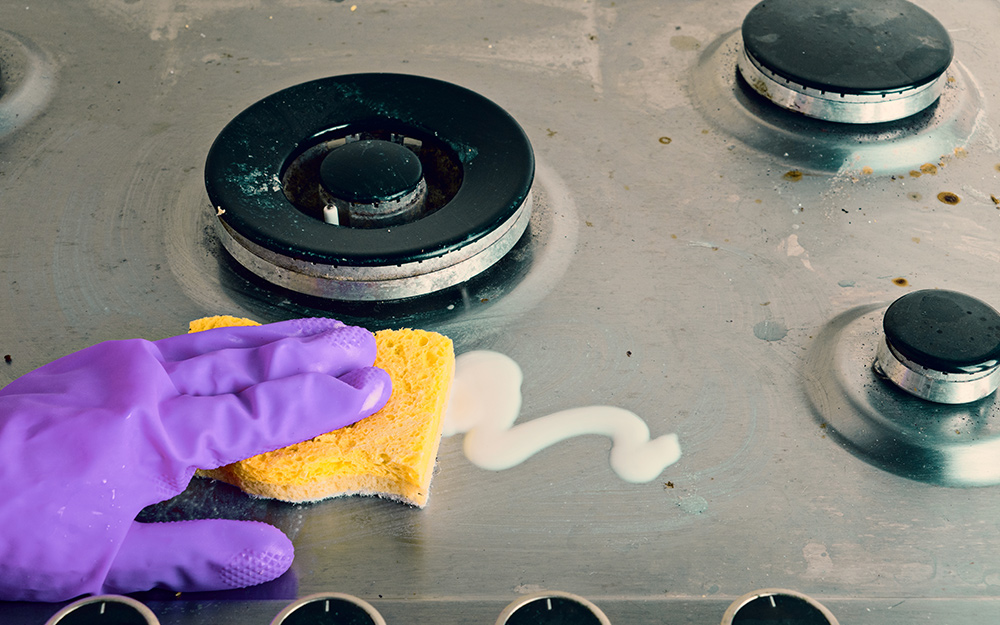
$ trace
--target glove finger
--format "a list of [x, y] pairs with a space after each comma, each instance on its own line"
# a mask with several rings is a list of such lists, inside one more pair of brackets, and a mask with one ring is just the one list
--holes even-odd
[[166, 362], [183, 360], [223, 349], [253, 347], [259, 346], [288, 337], [303, 337], [345, 327], [343, 323], [333, 319], [321, 318], [304, 318], [254, 326], [223, 327], [165, 338], [154, 342]]
[[391, 393], [391, 379], [385, 371], [374, 367], [356, 369], [338, 378], [318, 373], [308, 373], [262, 382], [236, 394], [209, 396], [182, 395], [166, 402], [163, 407], [163, 421], [171, 447], [168, 456], [188, 467], [211, 469], [261, 453], [290, 445], [351, 424], [380, 410]]
[[183, 394], [210, 395], [238, 392], [256, 383], [309, 372], [323, 373], [337, 377], [357, 368], [371, 366], [375, 360], [376, 346], [374, 336], [363, 328], [347, 326], [340, 327], [316, 334], [283, 338], [257, 346], [234, 349], [223, 349], [183, 360], [164, 363], [164, 367], [178, 391]]
[[294, 552], [291, 541], [278, 529], [265, 523], [216, 519], [164, 523], [133, 523], [109, 569], [102, 591], [106, 593], [121, 594], [165, 587], [180, 592], [223, 590], [256, 585], [279, 577], [290, 567]]

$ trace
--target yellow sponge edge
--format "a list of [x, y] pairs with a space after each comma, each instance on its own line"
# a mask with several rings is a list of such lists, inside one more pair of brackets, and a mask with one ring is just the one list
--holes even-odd
[[[374, 365], [388, 371], [393, 383], [392, 395], [381, 411], [357, 423], [291, 446], [259, 455], [216, 469], [197, 473], [230, 483], [253, 495], [293, 502], [307, 502], [347, 495], [377, 495], [421, 507], [426, 504], [441, 437], [443, 419], [454, 375], [455, 359], [452, 340], [437, 333], [419, 330], [381, 330], [375, 334], [378, 354]], [[258, 325], [252, 320], [219, 316], [191, 321], [190, 332], [235, 325]]]

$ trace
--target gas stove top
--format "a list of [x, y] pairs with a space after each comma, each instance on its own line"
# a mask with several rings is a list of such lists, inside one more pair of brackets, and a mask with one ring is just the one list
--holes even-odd
[[[74, 350], [105, 340], [183, 334], [190, 319], [224, 313], [264, 321], [322, 314], [369, 327], [421, 327], [450, 335], [458, 353], [484, 349], [507, 354], [523, 369], [521, 422], [583, 406], [610, 405], [639, 414], [654, 437], [677, 433], [683, 456], [649, 483], [626, 483], [609, 467], [609, 440], [593, 435], [564, 441], [505, 471], [480, 470], [463, 455], [461, 434], [443, 439], [429, 504], [423, 511], [376, 499], [348, 498], [301, 506], [251, 499], [227, 485], [197, 479], [182, 497], [144, 512], [147, 521], [214, 516], [265, 521], [281, 528], [295, 543], [297, 557], [289, 574], [260, 587], [200, 595], [154, 591], [134, 596], [164, 625], [269, 624], [294, 601], [318, 593], [341, 593], [370, 607], [389, 623], [547, 622], [515, 608], [539, 596], [557, 609], [596, 606], [600, 618], [615, 624], [762, 622], [769, 606], [804, 607], [796, 623], [980, 625], [1000, 613], [1000, 504], [995, 395], [961, 404], [931, 403], [897, 387], [922, 360], [924, 382], [950, 367], [894, 325], [885, 340], [884, 311], [902, 296], [937, 289], [999, 308], [1000, 127], [994, 102], [1000, 91], [992, 43], [1000, 23], [1000, 8], [994, 2], [916, 2], [950, 38], [950, 54], [937, 55], [910, 86], [886, 82], [889, 116], [916, 89], [931, 101], [896, 120], [846, 124], [811, 113], [872, 110], [873, 87], [810, 70], [766, 62], [776, 42], [766, 27], [747, 54], [742, 24], [755, 2], [536, 1], [478, 5], [432, 0], [414, 2], [93, 0], [74, 4], [43, 0], [0, 9], [0, 254], [1, 384]], [[458, 265], [449, 283], [417, 282], [376, 298], [260, 268], [213, 184], [213, 145], [229, 123], [271, 94], [331, 77], [379, 74], [449, 85], [434, 94], [472, 93], [507, 115], [526, 142], [511, 148], [501, 232], [495, 239], [441, 242], [442, 266]], [[332, 142], [384, 140], [411, 148], [435, 144], [431, 121], [420, 115], [407, 128], [309, 128], [292, 157]], [[7, 602], [0, 607], [4, 623], [41, 625], [62, 606]], [[376, 278], [406, 279], [391, 268], [436, 256], [421, 246], [415, 258], [381, 265]], [[884, 24], [839, 2], [827, 3], [865, 26]], [[462, 151], [445, 135], [440, 148], [462, 168]], [[484, 249], [493, 250], [488, 262], [464, 263]], [[818, 83], [841, 89], [832, 105]], [[746, 601], [764, 613], [735, 612]], [[298, 257], [285, 248], [270, 261]]]

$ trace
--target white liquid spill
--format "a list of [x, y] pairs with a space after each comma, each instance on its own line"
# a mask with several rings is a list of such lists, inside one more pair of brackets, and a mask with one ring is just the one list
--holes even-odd
[[463, 445], [465, 456], [475, 465], [488, 470], [503, 470], [519, 464], [543, 449], [574, 436], [596, 434], [608, 436], [613, 442], [610, 458], [611, 468], [624, 480], [635, 483], [651, 482], [667, 467], [680, 459], [681, 451], [677, 435], [670, 434], [651, 440], [648, 426], [639, 416], [627, 410], [611, 406], [592, 406], [570, 409], [514, 425], [520, 411], [522, 372], [516, 362], [502, 354], [486, 351], [473, 351], [458, 356], [451, 397], [443, 426], [443, 436], [466, 433]]

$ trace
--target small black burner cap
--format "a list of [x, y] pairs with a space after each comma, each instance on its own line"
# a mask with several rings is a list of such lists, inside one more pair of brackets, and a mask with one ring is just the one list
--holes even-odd
[[763, 66], [781, 77], [804, 86], [827, 92], [846, 94], [872, 94], [889, 93], [922, 86], [940, 77], [950, 65], [953, 55], [952, 42], [944, 26], [924, 10], [904, 0], [764, 0], [749, 11], [742, 25], [742, 38], [747, 51]]
[[905, 358], [923, 367], [944, 373], [971, 373], [995, 366], [1000, 357], [1000, 314], [989, 305], [977, 299], [961, 293], [943, 290], [921, 290], [901, 297], [891, 304], [884, 314], [883, 323], [887, 343]]
[[320, 168], [320, 179], [323, 186], [333, 197], [350, 202], [370, 204], [398, 199], [416, 188], [422, 177], [422, 167], [416, 154], [402, 145], [382, 140], [361, 140], [348, 143], [332, 151], [324, 159]]

